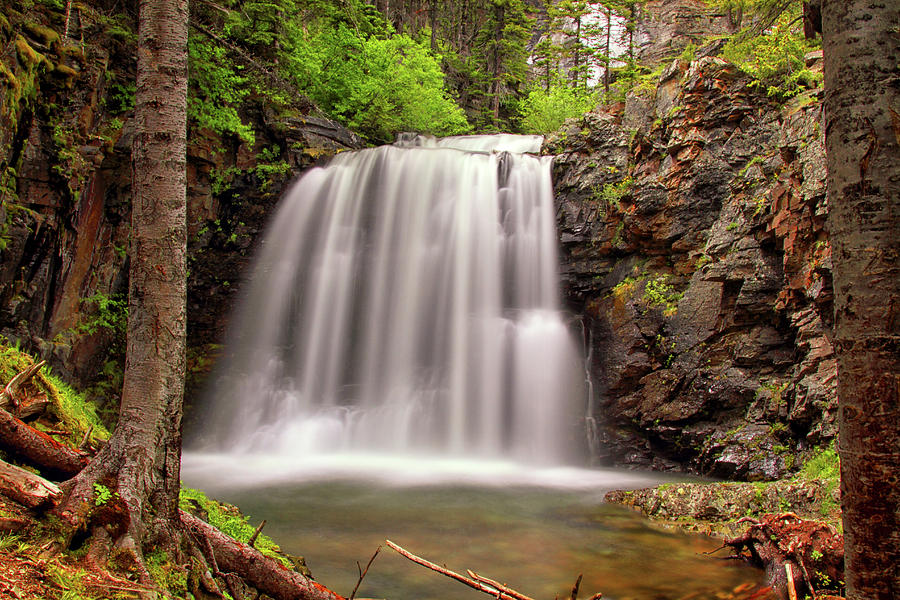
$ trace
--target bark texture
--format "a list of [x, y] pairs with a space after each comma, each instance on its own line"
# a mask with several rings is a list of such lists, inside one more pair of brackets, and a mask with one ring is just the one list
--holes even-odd
[[838, 391], [840, 402], [840, 444], [847, 594], [849, 598], [896, 599], [900, 589], [900, 360], [900, 118], [900, 33], [900, 3], [893, 0], [825, 0], [822, 6], [826, 96], [825, 104], [828, 177], [829, 225], [833, 247], [835, 303], [835, 346], [838, 358]]
[[299, 573], [288, 569], [274, 560], [263, 555], [257, 550], [249, 545], [238, 542], [197, 517], [183, 511], [180, 513], [182, 523], [197, 537], [206, 539], [213, 553], [218, 569], [225, 573], [238, 573], [245, 582], [263, 593], [279, 599], [330, 600], [344, 600], [341, 596]]
[[61, 494], [61, 490], [54, 484], [25, 470], [0, 460], [0, 492], [26, 507], [32, 509], [54, 502]]
[[33, 428], [4, 410], [0, 409], [0, 448], [39, 467], [48, 477], [62, 479], [68, 478], [79, 472], [88, 462], [87, 454], [72, 449], [58, 442], [45, 433]]
[[112, 438], [94, 460], [69, 484], [69, 494], [59, 514], [75, 526], [86, 525], [96, 482], [117, 491], [128, 517], [124, 538], [141, 562], [141, 546], [158, 543], [170, 548], [178, 538], [172, 532], [178, 522], [177, 505], [180, 472], [181, 424], [185, 358], [186, 230], [185, 216], [187, 49], [188, 0], [141, 0], [140, 9], [137, 87], [135, 99], [136, 133], [133, 152], [132, 236], [126, 366], [119, 422]]

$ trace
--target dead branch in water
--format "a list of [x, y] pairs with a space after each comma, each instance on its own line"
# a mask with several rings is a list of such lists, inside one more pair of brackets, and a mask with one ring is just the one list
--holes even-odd
[[358, 561], [357, 566], [359, 574], [359, 578], [348, 599], [349, 600], [354, 600], [357, 591], [373, 562], [380, 552], [381, 546], [379, 545], [366, 565], [365, 569], [362, 569]]
[[573, 586], [570, 597], [571, 600], [577, 600], [577, 597], [582, 580], [584, 574], [579, 574], [574, 585]]
[[472, 579], [485, 584], [511, 596], [520, 600], [530, 600], [529, 597], [519, 593], [519, 592], [508, 587], [506, 585], [494, 580], [480, 575], [468, 569], [467, 573]]
[[[417, 564], [439, 573], [500, 600], [533, 600], [532, 598], [494, 580], [480, 575], [470, 570], [467, 570], [468, 577], [462, 575], [444, 567], [438, 565], [416, 555], [389, 540], [386, 540], [387, 545], [406, 558]], [[581, 577], [580, 575], [572, 592], [573, 596], [577, 595], [577, 589], [580, 585]], [[593, 596], [590, 600], [599, 600], [603, 595], [598, 593]]]
[[462, 583], [472, 588], [487, 594], [501, 600], [534, 600], [529, 597], [511, 590], [498, 589], [493, 586], [471, 579], [453, 571], [440, 566], [416, 555], [415, 555], [389, 540], [386, 540], [387, 545], [403, 556], [415, 563], [430, 569]]

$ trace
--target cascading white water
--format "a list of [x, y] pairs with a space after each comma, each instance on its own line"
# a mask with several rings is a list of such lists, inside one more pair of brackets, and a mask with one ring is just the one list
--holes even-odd
[[289, 189], [265, 237], [236, 320], [226, 366], [217, 377], [211, 396], [214, 406], [204, 428], [211, 446], [234, 452], [308, 456], [312, 454], [349, 451], [388, 452], [495, 458], [509, 457], [526, 462], [561, 463], [572, 449], [578, 417], [578, 360], [558, 309], [556, 237], [549, 158], [530, 155], [540, 149], [541, 137], [500, 135], [436, 139], [409, 135], [394, 145], [339, 155], [326, 167], [311, 170]]

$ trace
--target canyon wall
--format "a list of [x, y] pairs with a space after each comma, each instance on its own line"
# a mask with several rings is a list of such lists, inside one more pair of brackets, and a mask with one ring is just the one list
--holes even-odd
[[[569, 309], [583, 320], [596, 396], [593, 416], [598, 425], [598, 461], [662, 469], [686, 469], [713, 476], [743, 479], [771, 479], [789, 473], [807, 449], [829, 442], [836, 434], [836, 366], [829, 337], [832, 315], [830, 248], [824, 226], [826, 214], [824, 153], [819, 90], [813, 90], [778, 105], [732, 65], [700, 51], [696, 60], [672, 60], [653, 83], [630, 93], [625, 103], [586, 115], [546, 141], [545, 152], [558, 155], [554, 163], [565, 299]], [[821, 57], [809, 56], [810, 66], [821, 69]]]

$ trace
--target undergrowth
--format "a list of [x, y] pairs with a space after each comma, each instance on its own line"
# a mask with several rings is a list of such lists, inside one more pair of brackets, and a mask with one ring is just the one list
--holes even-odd
[[[195, 514], [198, 510], [207, 513], [206, 521], [211, 525], [240, 542], [247, 543], [255, 531], [255, 527], [249, 523], [248, 519], [234, 506], [220, 503], [207, 497], [202, 491], [194, 489], [181, 487], [179, 505], [181, 509]], [[262, 553], [279, 561], [287, 568], [293, 568], [290, 559], [285, 556], [278, 545], [264, 534], [260, 534], [253, 546]]]
[[[32, 379], [30, 383], [51, 402], [51, 409], [36, 424], [37, 428], [61, 430], [70, 432], [66, 439], [73, 446], [77, 445], [89, 430], [91, 439], [95, 442], [108, 439], [111, 434], [98, 417], [96, 406], [83, 395], [51, 372], [50, 367], [45, 365]], [[0, 381], [4, 386], [17, 374], [35, 363], [35, 359], [14, 345], [10, 346], [5, 339], [0, 338]]]
[[824, 483], [825, 494], [821, 502], [820, 513], [824, 516], [840, 511], [840, 503], [835, 498], [835, 491], [840, 487], [840, 458], [833, 442], [828, 446], [822, 448], [810, 458], [804, 462], [794, 479], [798, 481], [818, 481]]

